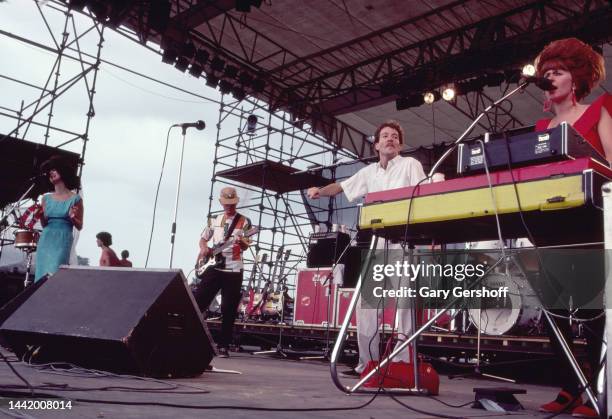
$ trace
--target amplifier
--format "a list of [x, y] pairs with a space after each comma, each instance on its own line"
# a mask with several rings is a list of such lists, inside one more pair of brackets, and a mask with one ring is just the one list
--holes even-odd
[[513, 168], [523, 166], [584, 157], [590, 157], [606, 165], [606, 159], [602, 156], [566, 122], [562, 122], [559, 126], [540, 132], [527, 131], [523, 129], [515, 134], [511, 133], [504, 137], [497, 135], [489, 137], [485, 135], [484, 148], [481, 142], [470, 142], [459, 145], [458, 151], [457, 174], [463, 174], [481, 172], [485, 170], [484, 159], [486, 154], [486, 160], [489, 170], [506, 169], [509, 163]]
[[338, 232], [327, 232], [313, 233], [310, 235], [308, 248], [307, 261], [307, 268], [327, 267], [332, 266], [337, 262], [337, 258], [341, 255], [343, 251], [350, 243], [350, 237], [347, 233], [336, 231]]

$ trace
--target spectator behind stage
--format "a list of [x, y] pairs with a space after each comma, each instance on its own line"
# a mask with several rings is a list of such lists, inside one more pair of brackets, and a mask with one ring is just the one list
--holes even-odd
[[97, 244], [102, 250], [99, 264], [102, 266], [115, 266], [113, 267], [123, 266], [120, 259], [117, 256], [113, 249], [109, 248], [112, 244], [112, 237], [110, 233], [102, 231], [104, 232], [99, 232], [96, 236]]
[[131, 267], [133, 266], [131, 261], [129, 260], [128, 259], [129, 255], [129, 251], [127, 250], [122, 250], [121, 255], [121, 260], [120, 262], [122, 267]]

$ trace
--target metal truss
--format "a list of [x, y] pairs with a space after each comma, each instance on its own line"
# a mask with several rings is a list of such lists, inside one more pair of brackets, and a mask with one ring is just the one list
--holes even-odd
[[[271, 74], [284, 80], [292, 90], [318, 104], [322, 112], [333, 115], [360, 109], [386, 101], [385, 96], [437, 87], [442, 84], [481, 74], [486, 71], [505, 69], [522, 64], [533, 57], [548, 41], [565, 36], [580, 36], [592, 42], [598, 42], [612, 37], [612, 28], [609, 24], [612, 14], [609, 2], [602, 0], [567, 1], [563, 0], [536, 1], [528, 3], [499, 14], [422, 40], [409, 41], [415, 37], [411, 33], [420, 32], [422, 27], [437, 22], [461, 21], [452, 16], [461, 8], [479, 7], [477, 1], [455, 1], [423, 15], [350, 42], [300, 59], [272, 70]], [[334, 61], [332, 57], [354, 56], [356, 50], [370, 51], [373, 45], [399, 45], [398, 47], [319, 75], [309, 71], [310, 68], [320, 68]], [[383, 81], [396, 83], [397, 92], [384, 94], [379, 87]]]
[[[512, 102], [508, 100], [495, 107], [492, 111], [485, 115], [485, 119], [477, 124], [487, 132], [502, 132], [509, 129], [516, 128], [524, 126], [523, 122], [516, 118], [512, 113]], [[471, 92], [465, 95], [458, 96], [455, 101], [449, 103], [457, 110], [470, 119], [473, 120], [487, 107], [495, 100], [482, 91], [476, 92]]]
[[[43, 85], [38, 85], [6, 75], [0, 74], [0, 78], [11, 81], [25, 89], [33, 89], [38, 92], [38, 97], [28, 102], [22, 100], [19, 109], [2, 106], [0, 117], [15, 120], [15, 127], [9, 132], [0, 134], [0, 142], [3, 138], [14, 137], [26, 139], [32, 136], [34, 141], [61, 148], [80, 141], [80, 153], [79, 176], [81, 174], [84, 161], [91, 119], [96, 115], [93, 103], [100, 60], [104, 27], [92, 20], [91, 26], [84, 27], [77, 25], [73, 15], [63, 7], [53, 4], [41, 5], [38, 1], [32, 0], [30, 6], [36, 8], [41, 18], [41, 23], [47, 30], [50, 44], [45, 44], [0, 29], [0, 35], [10, 38], [21, 44], [28, 45], [53, 54], [47, 79]], [[57, 105], [69, 91], [84, 87], [86, 112], [83, 130], [79, 132], [61, 126], [55, 123]], [[86, 36], [94, 36], [97, 40], [97, 48], [93, 54], [82, 50], [81, 43]], [[51, 13], [64, 15], [62, 29], [53, 29], [49, 18]], [[77, 64], [78, 71], [70, 70], [69, 60]], [[34, 127], [38, 128], [37, 134], [33, 134]]]
[[[7, 138], [28, 139], [32, 141], [59, 148], [71, 147], [75, 151], [74, 143], [80, 155], [78, 176], [82, 175], [90, 123], [95, 114], [93, 102], [96, 89], [97, 73], [99, 68], [104, 29], [101, 24], [93, 23], [85, 27], [76, 23], [73, 15], [62, 6], [52, 3], [44, 4], [31, 0], [28, 6], [34, 8], [40, 17], [40, 23], [46, 30], [48, 37], [47, 43], [43, 43], [18, 34], [8, 32], [0, 29], [0, 35], [13, 40], [24, 47], [32, 47], [51, 54], [48, 75], [43, 85], [6, 74], [0, 74], [1, 78], [19, 87], [22, 96], [18, 108], [13, 107], [14, 97], [8, 98], [13, 102], [0, 104], [0, 119], [14, 121], [15, 127], [8, 132], [0, 133], [0, 142]], [[83, 101], [85, 118], [82, 130], [78, 132], [57, 121], [61, 107], [59, 106], [66, 95], [79, 88], [84, 92]], [[0, 255], [4, 245], [13, 243], [13, 228], [6, 228], [0, 234]], [[82, 49], [81, 44], [85, 38], [94, 36], [97, 41], [97, 47], [95, 51], [87, 53]], [[63, 23], [52, 24], [52, 14], [63, 15]], [[0, 214], [4, 215], [7, 208], [2, 208]]]
[[[243, 197], [238, 210], [261, 228], [252, 248], [254, 252], [245, 254], [246, 271], [252, 270], [255, 253], [267, 253], [271, 260], [275, 260], [279, 251], [291, 249], [291, 255], [287, 262], [289, 290], [293, 288], [295, 274], [298, 266], [304, 263], [308, 245], [307, 238], [312, 230], [314, 221], [306, 205], [302, 191], [279, 192], [265, 188], [265, 181], [247, 184], [231, 174], [231, 170], [262, 161], [271, 161], [302, 170], [315, 166], [320, 167], [323, 163], [341, 159], [353, 159], [355, 155], [327, 143], [324, 138], [313, 133], [308, 125], [297, 126], [291, 116], [284, 112], [271, 113], [266, 104], [254, 99], [240, 102], [227, 101], [228, 96], [224, 95], [219, 111], [212, 183], [209, 199], [209, 217], [216, 215], [220, 211], [213, 211], [220, 189], [228, 185], [237, 187]], [[248, 115], [257, 115], [258, 122], [254, 130], [247, 130], [247, 119]], [[274, 272], [270, 263], [265, 268], [264, 276], [269, 277]], [[272, 171], [264, 171], [263, 177], [279, 176]], [[303, 189], [313, 185], [304, 185]]]
[[[482, 19], [464, 25], [466, 10], [479, 11], [487, 9], [481, 0], [458, 0], [402, 22], [333, 47], [304, 57], [299, 57], [231, 13], [232, 1], [220, 1], [195, 3], [178, 0], [176, 8], [181, 10], [172, 20], [174, 34], [183, 34], [188, 29], [197, 41], [242, 68], [265, 73], [269, 86], [264, 95], [272, 110], [283, 109], [295, 113], [290, 107], [299, 108], [298, 114], [323, 120], [322, 116], [336, 115], [384, 103], [397, 93], [436, 87], [440, 84], [522, 64], [533, 57], [549, 40], [565, 36], [577, 35], [592, 42], [607, 40], [612, 34], [609, 23], [612, 13], [609, 2], [602, 0], [543, 0], [515, 3], [510, 7], [501, 2], [493, 7], [493, 13], [473, 13]], [[381, 93], [380, 84], [384, 82], [396, 82], [397, 92]]]

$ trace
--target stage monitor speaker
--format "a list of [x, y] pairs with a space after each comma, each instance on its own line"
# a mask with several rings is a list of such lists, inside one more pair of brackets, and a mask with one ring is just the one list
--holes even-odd
[[338, 258], [348, 245], [350, 241], [350, 237], [348, 234], [341, 232], [325, 232], [321, 233], [311, 233], [309, 240], [309, 247], [307, 255], [307, 268], [329, 267], [333, 266], [338, 260]]
[[3, 340], [19, 358], [25, 357], [33, 362], [68, 362], [87, 368], [157, 377], [186, 377], [199, 375], [207, 368], [214, 354], [209, 332], [200, 314], [195, 301], [180, 270], [147, 270], [116, 268], [67, 267], [60, 269], [55, 275], [36, 284], [30, 296], [16, 304], [7, 303], [0, 318], [6, 318], [0, 327], [0, 334]]

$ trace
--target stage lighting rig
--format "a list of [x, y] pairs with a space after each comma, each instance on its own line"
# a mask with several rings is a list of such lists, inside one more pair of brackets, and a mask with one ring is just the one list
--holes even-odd
[[441, 99], [441, 95], [439, 91], [435, 90], [431, 91], [428, 91], [423, 94], [423, 99], [425, 104], [432, 104], [436, 101], [440, 100]]
[[443, 89], [442, 94], [442, 98], [446, 101], [450, 101], [454, 99], [456, 94], [455, 88], [454, 84], [449, 84]]
[[534, 65], [532, 64], [526, 64], [522, 69], [522, 75], [528, 77], [535, 76], [536, 73], [536, 69]]
[[206, 85], [210, 87], [215, 88], [218, 86], [219, 82], [219, 78], [212, 73], [206, 73]]

